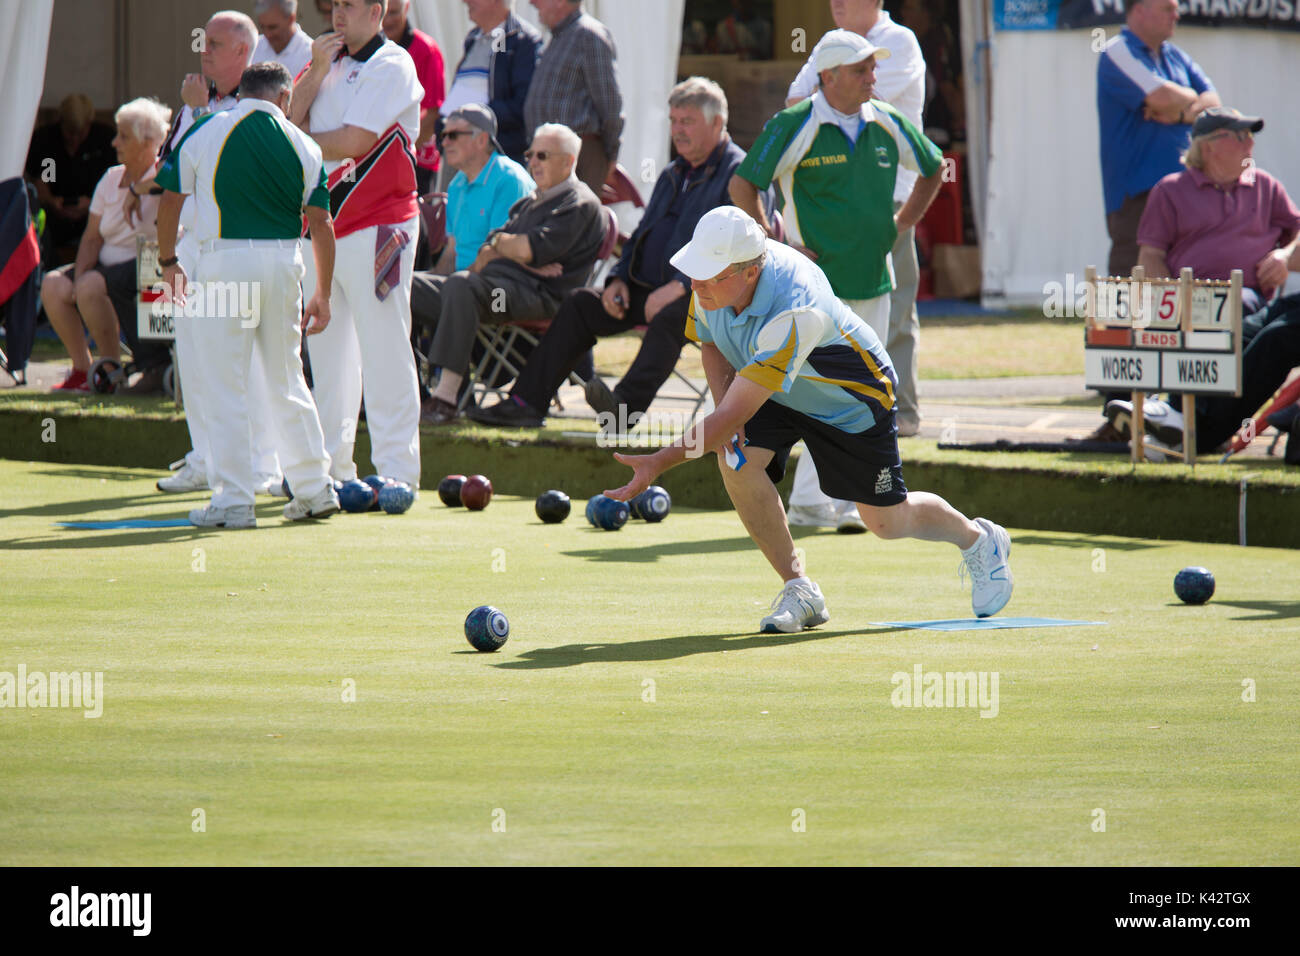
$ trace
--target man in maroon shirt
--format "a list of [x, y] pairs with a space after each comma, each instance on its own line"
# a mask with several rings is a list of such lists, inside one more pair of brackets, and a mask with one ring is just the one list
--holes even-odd
[[1243, 270], [1243, 315], [1257, 312], [1287, 279], [1287, 261], [1294, 251], [1300, 226], [1300, 212], [1281, 184], [1267, 172], [1255, 167], [1252, 156], [1254, 135], [1262, 130], [1265, 121], [1215, 106], [1198, 115], [1183, 170], [1166, 176], [1153, 187], [1138, 229], [1139, 261], [1149, 277], [1177, 276], [1182, 268], [1191, 266], [1197, 279], [1228, 279], [1233, 268]]
[[[1148, 277], [1173, 277], [1184, 267], [1192, 268], [1196, 279], [1228, 279], [1233, 269], [1243, 270], [1243, 325], [1242, 396], [1238, 398], [1202, 398], [1197, 401], [1198, 453], [1212, 452], [1282, 384], [1291, 368], [1300, 363], [1300, 296], [1291, 296], [1267, 305], [1275, 292], [1286, 284], [1288, 272], [1300, 269], [1300, 212], [1280, 182], [1253, 163], [1253, 137], [1263, 129], [1264, 120], [1214, 106], [1198, 114], [1182, 171], [1165, 176], [1153, 188], [1138, 228], [1139, 260]], [[1152, 399], [1144, 407], [1144, 428], [1159, 441], [1174, 447], [1182, 443], [1183, 415], [1170, 403]], [[1127, 438], [1133, 410], [1130, 401], [1112, 400], [1104, 409], [1109, 423]]]
[[418, 78], [425, 91], [420, 106], [421, 123], [415, 147], [417, 166], [417, 182], [420, 196], [431, 191], [440, 162], [440, 155], [433, 137], [440, 107], [445, 99], [445, 81], [444, 60], [439, 47], [430, 36], [413, 28], [408, 19], [410, 0], [388, 0], [387, 10], [383, 18], [383, 29], [387, 37], [407, 50], [415, 64]]

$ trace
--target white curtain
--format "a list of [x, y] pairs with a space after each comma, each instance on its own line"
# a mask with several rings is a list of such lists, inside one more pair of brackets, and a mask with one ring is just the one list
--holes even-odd
[[42, 90], [54, 0], [24, 0], [0, 4], [0, 92], [0, 128], [6, 132], [0, 138], [0, 182], [22, 175]]
[[[997, 31], [993, 36], [993, 82], [985, 217], [981, 234], [984, 294], [986, 304], [1041, 305], [1046, 282], [1063, 282], [1067, 273], [1080, 277], [1089, 263], [1104, 270], [1109, 249], [1101, 182], [1096, 94], [1097, 57], [1089, 30], [1072, 31]], [[1225, 105], [1265, 118], [1265, 130], [1256, 139], [1256, 164], [1280, 179], [1294, 200], [1300, 203], [1300, 126], [1297, 122], [1292, 78], [1300, 58], [1300, 34], [1280, 31], [1179, 27], [1173, 40], [1207, 71]], [[1291, 290], [1300, 285], [1300, 277], [1292, 275]]]
[[[654, 0], [653, 16], [647, 14], [647, 0], [585, 0], [583, 10], [607, 25], [616, 45], [619, 81], [624, 101], [625, 126], [618, 160], [647, 198], [659, 173], [668, 161], [667, 94], [675, 82], [685, 0]], [[411, 17], [416, 26], [433, 37], [443, 52], [446, 63], [448, 88], [471, 24], [463, 0], [411, 0]], [[516, 0], [514, 14], [538, 27], [545, 41], [550, 35], [538, 24], [535, 8], [525, 0]]]

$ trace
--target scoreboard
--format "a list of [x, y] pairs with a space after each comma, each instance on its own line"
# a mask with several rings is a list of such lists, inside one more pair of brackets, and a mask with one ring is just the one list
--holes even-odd
[[1230, 280], [1193, 280], [1189, 268], [1177, 279], [1145, 279], [1139, 266], [1131, 279], [1112, 277], [1097, 278], [1094, 268], [1087, 269], [1087, 306], [1085, 380], [1087, 387], [1110, 391], [1169, 391], [1187, 394], [1241, 395], [1241, 270], [1234, 270]]

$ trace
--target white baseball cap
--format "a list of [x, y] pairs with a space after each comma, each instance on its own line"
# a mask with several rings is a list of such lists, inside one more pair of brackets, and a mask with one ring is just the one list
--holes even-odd
[[718, 276], [730, 265], [755, 259], [764, 253], [766, 237], [764, 231], [754, 219], [736, 206], [726, 205], [709, 210], [698, 222], [690, 242], [671, 257], [670, 263], [693, 280], [707, 280]]
[[819, 73], [839, 66], [857, 63], [874, 56], [884, 60], [890, 57], [890, 51], [883, 47], [876, 47], [860, 34], [844, 29], [836, 29], [825, 34], [818, 42], [811, 55], [814, 70]]

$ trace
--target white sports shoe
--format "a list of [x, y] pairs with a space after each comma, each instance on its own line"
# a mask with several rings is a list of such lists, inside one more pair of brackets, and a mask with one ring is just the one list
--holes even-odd
[[828, 502], [815, 505], [790, 505], [787, 514], [787, 521], [790, 526], [837, 528], [839, 521], [834, 505]]
[[963, 552], [963, 563], [959, 572], [962, 577], [968, 572], [972, 580], [972, 608], [977, 617], [987, 617], [1000, 611], [1008, 602], [1012, 594], [1013, 580], [1009, 564], [1010, 536], [1004, 528], [984, 518], [978, 518], [974, 520], [984, 533], [980, 540], [967, 552]]
[[189, 514], [190, 524], [200, 527], [214, 527], [232, 529], [247, 529], [256, 527], [255, 511], [251, 505], [219, 507], [210, 504], [206, 507], [192, 510]]
[[182, 463], [174, 473], [157, 481], [155, 486], [161, 491], [171, 493], [178, 493], [207, 490], [209, 487], [206, 474], [200, 472], [182, 458]]
[[[1143, 416], [1144, 432], [1154, 436], [1167, 446], [1176, 446], [1181, 444], [1186, 423], [1182, 414], [1166, 402], [1155, 398], [1149, 398], [1144, 401]], [[1122, 400], [1113, 400], [1106, 403], [1105, 410], [1107, 418], [1118, 431], [1127, 438], [1130, 434], [1133, 411], [1133, 402]]]
[[327, 486], [320, 494], [310, 500], [306, 500], [300, 497], [295, 497], [284, 506], [283, 513], [288, 520], [294, 521], [312, 518], [324, 518], [338, 511], [340, 506], [338, 497], [332, 487]]
[[845, 534], [857, 534], [864, 533], [868, 530], [859, 513], [856, 503], [849, 501], [836, 502], [836, 531]]
[[764, 633], [792, 633], [826, 623], [829, 619], [824, 598], [817, 584], [804, 585], [793, 581], [787, 583], [772, 603], [773, 613], [762, 619], [759, 630]]

